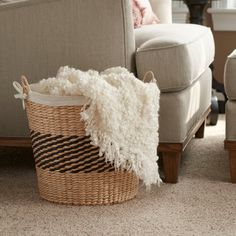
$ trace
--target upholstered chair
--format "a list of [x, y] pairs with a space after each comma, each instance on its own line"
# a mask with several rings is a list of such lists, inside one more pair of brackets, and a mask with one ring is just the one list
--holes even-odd
[[227, 103], [226, 104], [226, 128], [225, 143], [225, 147], [228, 151], [229, 158], [230, 170], [231, 179], [232, 183], [236, 183], [236, 85], [235, 81], [236, 77], [236, 48], [228, 57], [225, 65], [224, 74], [224, 83], [226, 92], [228, 99]]
[[154, 72], [159, 87], [161, 91], [159, 120], [160, 128], [159, 132], [160, 142], [158, 150], [162, 155], [164, 167], [165, 182], [175, 183], [178, 179], [178, 171], [182, 152], [193, 136], [203, 137], [205, 121], [210, 109], [211, 91], [211, 71], [209, 67], [214, 58], [214, 43], [211, 30], [203, 26], [184, 24], [171, 24], [171, 0], [151, 0], [154, 10], [160, 19], [160, 23], [155, 25], [147, 25], [134, 30], [130, 0], [17, 0], [10, 3], [0, 3], [0, 20], [1, 24], [0, 29], [0, 107], [1, 111], [0, 124], [0, 145], [4, 146], [15, 145], [30, 145], [25, 113], [13, 96], [12, 81], [18, 79], [21, 74], [25, 74], [32, 82], [55, 75], [58, 68], [63, 65], [68, 65], [85, 70], [92, 68], [100, 70], [113, 66], [124, 66], [136, 74], [141, 80], [145, 73], [150, 70]]

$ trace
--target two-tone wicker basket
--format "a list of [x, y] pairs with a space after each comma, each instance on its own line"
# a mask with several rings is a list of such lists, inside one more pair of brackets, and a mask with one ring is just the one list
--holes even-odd
[[85, 135], [84, 123], [81, 121], [80, 112], [86, 99], [81, 96], [71, 97], [73, 96], [56, 96], [44, 95], [37, 92], [37, 84], [33, 84], [29, 85], [26, 78], [22, 76], [22, 82], [23, 94], [25, 94], [25, 105], [27, 113], [33, 149], [38, 180], [39, 191], [42, 198], [54, 202], [68, 204], [88, 205], [120, 203], [133, 198], [137, 194], [138, 188], [138, 178], [134, 173], [125, 171], [117, 170], [110, 164], [105, 162], [105, 158], [98, 155], [99, 151], [97, 147], [91, 145], [89, 137]]

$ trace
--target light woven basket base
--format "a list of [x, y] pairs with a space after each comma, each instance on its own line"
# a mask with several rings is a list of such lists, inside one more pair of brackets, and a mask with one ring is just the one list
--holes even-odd
[[39, 168], [36, 168], [38, 177], [38, 184], [39, 188], [40, 196], [48, 201], [65, 204], [82, 205], [101, 205], [119, 203], [129, 200], [133, 198], [137, 195], [139, 180], [135, 174], [124, 171], [116, 171], [97, 173], [65, 173], [53, 172]]

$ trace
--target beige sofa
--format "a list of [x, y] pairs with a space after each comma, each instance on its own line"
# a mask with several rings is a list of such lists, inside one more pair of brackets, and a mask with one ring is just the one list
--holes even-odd
[[5, 146], [16, 145], [20, 146], [29, 145], [26, 117], [19, 102], [14, 99], [13, 94], [12, 81], [18, 79], [21, 74], [25, 74], [32, 83], [43, 78], [55, 75], [59, 66], [68, 65], [86, 70], [90, 68], [101, 70], [113, 66], [123, 66], [134, 72], [141, 80], [146, 71], [151, 70], [155, 73], [161, 92], [159, 121], [160, 125], [160, 144], [158, 149], [162, 154], [166, 182], [177, 182], [179, 165], [182, 152], [193, 136], [203, 137], [204, 121], [209, 112], [211, 93], [211, 72], [209, 67], [214, 57], [214, 41], [210, 30], [205, 27], [194, 25], [171, 24], [171, 0], [151, 0], [154, 9], [161, 19], [162, 24], [145, 26], [134, 31], [130, 3], [126, 0], [50, 0], [21, 0], [10, 3], [0, 4], [0, 76], [1, 82], [0, 105], [1, 112], [0, 123], [0, 145]]

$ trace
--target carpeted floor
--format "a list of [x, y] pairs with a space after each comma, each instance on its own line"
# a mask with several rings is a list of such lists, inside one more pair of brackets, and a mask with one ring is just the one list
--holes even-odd
[[30, 151], [0, 151], [0, 236], [49, 235], [145, 235], [156, 235], [165, 236], [169, 235], [224, 236], [236, 236], [236, 186], [230, 183], [227, 153], [223, 150], [224, 130], [224, 122], [222, 118], [216, 127], [207, 127], [205, 139], [193, 140], [184, 153], [181, 166], [179, 183], [175, 185], [164, 184], [159, 188], [154, 188], [148, 193], [141, 187], [138, 196], [133, 200], [119, 205], [87, 207], [57, 205], [40, 199], [37, 190], [36, 178]]

